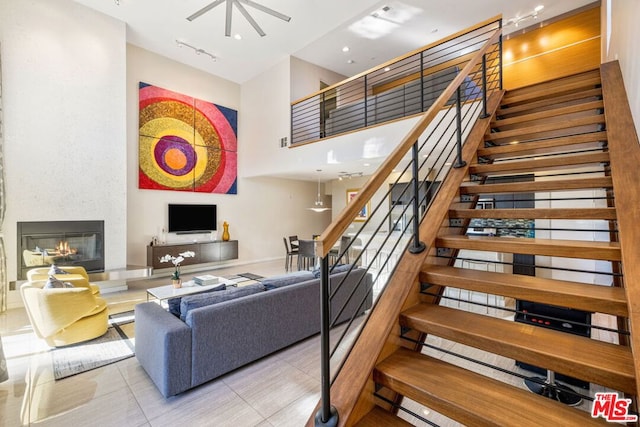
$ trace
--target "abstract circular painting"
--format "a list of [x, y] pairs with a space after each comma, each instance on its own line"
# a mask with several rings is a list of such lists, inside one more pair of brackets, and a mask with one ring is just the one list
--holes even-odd
[[168, 90], [140, 82], [139, 89], [139, 188], [148, 189], [237, 194], [237, 111]]

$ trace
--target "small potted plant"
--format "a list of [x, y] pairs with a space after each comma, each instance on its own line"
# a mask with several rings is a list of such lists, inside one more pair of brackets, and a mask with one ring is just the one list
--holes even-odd
[[174, 266], [174, 271], [171, 278], [174, 288], [181, 288], [180, 269], [180, 265], [182, 261], [186, 258], [195, 256], [195, 252], [191, 251], [186, 251], [184, 252], [177, 255], [179, 256], [173, 256], [168, 254], [160, 258], [160, 262], [172, 262]]

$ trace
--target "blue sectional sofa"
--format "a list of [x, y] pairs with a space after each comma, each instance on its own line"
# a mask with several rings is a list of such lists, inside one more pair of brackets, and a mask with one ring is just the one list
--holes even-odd
[[[164, 397], [169, 397], [190, 389], [320, 332], [320, 280], [311, 272], [297, 272], [286, 275], [269, 278], [260, 283], [236, 288], [232, 287], [209, 294], [201, 294], [184, 297], [180, 303], [180, 318], [153, 302], [138, 304], [135, 308], [135, 356]], [[348, 320], [351, 312], [363, 313], [372, 306], [371, 275], [362, 269], [356, 268], [351, 271], [344, 271], [330, 276], [331, 291], [335, 293], [331, 305], [332, 319], [338, 323]]]

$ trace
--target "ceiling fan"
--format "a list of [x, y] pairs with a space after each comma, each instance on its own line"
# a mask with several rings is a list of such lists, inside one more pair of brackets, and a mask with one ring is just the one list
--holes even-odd
[[231, 24], [233, 8], [234, 5], [253, 27], [262, 38], [266, 34], [245, 8], [243, 4], [288, 22], [292, 19], [290, 17], [265, 6], [249, 0], [216, 0], [196, 12], [188, 17], [187, 20], [192, 21], [221, 4], [226, 2], [226, 11], [225, 36], [230, 37], [231, 35]]

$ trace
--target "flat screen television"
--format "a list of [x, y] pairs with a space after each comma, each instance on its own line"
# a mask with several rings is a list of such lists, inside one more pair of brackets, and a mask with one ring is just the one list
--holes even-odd
[[217, 229], [217, 209], [216, 205], [206, 204], [168, 204], [168, 231], [183, 234], [209, 232]]

